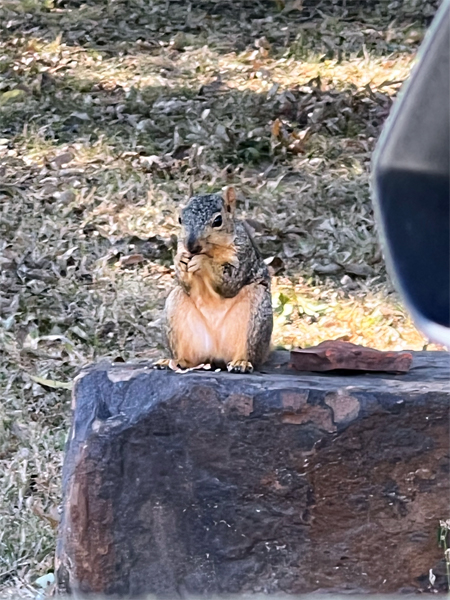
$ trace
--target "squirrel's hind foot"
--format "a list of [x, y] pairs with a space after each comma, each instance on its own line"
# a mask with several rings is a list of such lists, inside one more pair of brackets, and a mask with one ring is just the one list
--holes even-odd
[[227, 364], [227, 371], [235, 373], [253, 373], [254, 368], [251, 362], [244, 360], [235, 360], [237, 361], [232, 361]]

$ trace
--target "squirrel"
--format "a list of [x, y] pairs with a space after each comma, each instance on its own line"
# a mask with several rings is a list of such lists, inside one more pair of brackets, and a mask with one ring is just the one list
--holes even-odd
[[268, 356], [273, 325], [270, 275], [246, 224], [235, 217], [236, 197], [234, 189], [229, 187], [224, 194], [213, 194], [193, 196], [180, 214], [179, 221], [182, 228], [174, 261], [176, 285], [167, 298], [165, 306], [165, 332], [167, 344], [172, 358], [160, 360], [155, 364], [155, 368], [197, 368], [226, 367], [229, 372], [248, 373], [259, 367]]

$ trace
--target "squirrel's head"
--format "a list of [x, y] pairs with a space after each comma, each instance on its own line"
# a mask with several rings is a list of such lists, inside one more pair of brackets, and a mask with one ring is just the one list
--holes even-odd
[[234, 235], [234, 214], [236, 202], [235, 192], [233, 188], [228, 188], [223, 197], [219, 194], [212, 194], [195, 196], [191, 198], [186, 206], [181, 212], [179, 219], [182, 229], [180, 238], [186, 250], [192, 255], [196, 254], [207, 253], [215, 247], [220, 246], [228, 246], [233, 243]]

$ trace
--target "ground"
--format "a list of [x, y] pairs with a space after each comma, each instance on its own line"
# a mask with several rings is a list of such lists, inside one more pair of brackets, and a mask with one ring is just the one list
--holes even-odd
[[160, 318], [164, 300], [173, 282], [172, 256], [177, 232], [177, 211], [192, 192], [213, 192], [233, 183], [236, 187], [242, 216], [248, 219], [273, 274], [275, 322], [274, 345], [291, 348], [339, 338], [384, 349], [423, 349], [429, 342], [415, 329], [387, 277], [374, 223], [369, 187], [371, 153], [401, 83], [408, 77], [417, 49], [436, 6], [431, 3], [400, 2], [373, 4], [363, 17], [356, 1], [346, 12], [329, 3], [316, 10], [298, 1], [254, 1], [114, 0], [95, 1], [3, 0], [0, 4], [0, 456], [0, 588], [36, 594], [36, 579], [52, 570], [56, 525], [59, 515], [61, 462], [70, 419], [70, 381], [83, 365], [103, 357], [119, 361], [152, 359], [162, 355]]

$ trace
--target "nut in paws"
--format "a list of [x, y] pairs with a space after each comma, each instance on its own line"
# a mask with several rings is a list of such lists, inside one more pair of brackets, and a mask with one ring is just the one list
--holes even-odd
[[191, 255], [187, 253], [183, 252], [179, 258], [178, 263], [178, 268], [183, 272], [187, 272], [189, 267], [189, 264], [191, 259]]
[[187, 267], [187, 271], [192, 274], [200, 270], [202, 266], [203, 260], [203, 255], [194, 255], [190, 260], [188, 265]]

